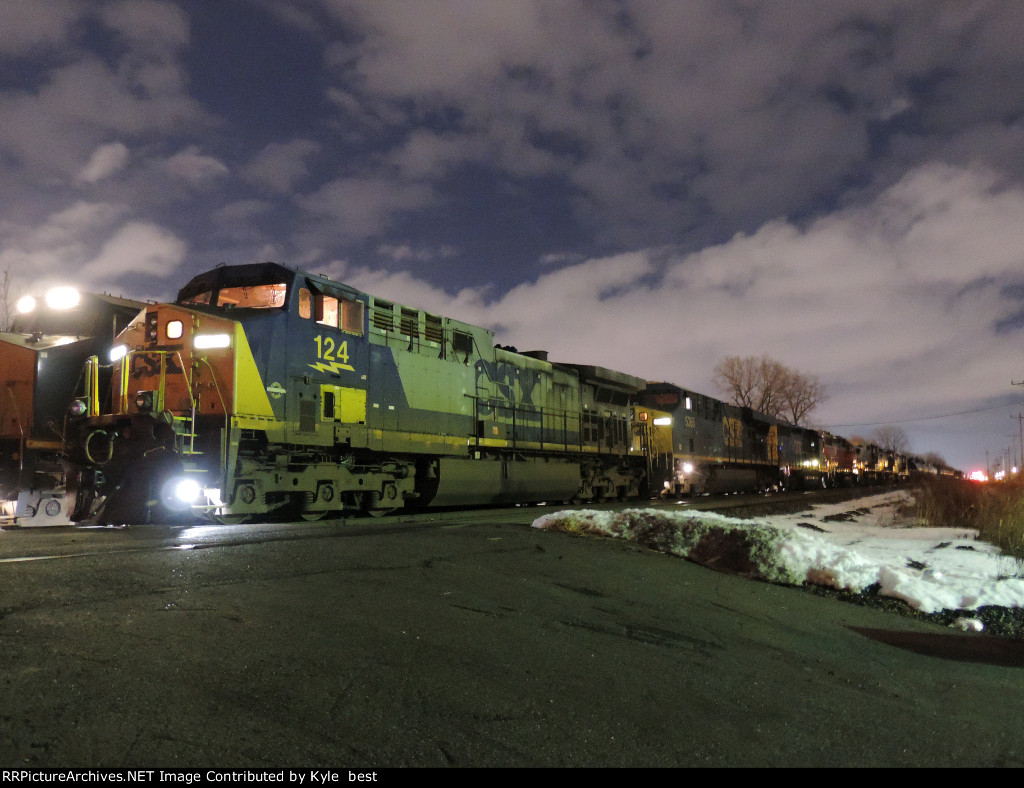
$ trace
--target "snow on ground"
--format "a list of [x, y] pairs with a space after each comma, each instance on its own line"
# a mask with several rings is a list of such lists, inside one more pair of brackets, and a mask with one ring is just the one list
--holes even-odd
[[[607, 512], [588, 510], [564, 511], [541, 517], [532, 524], [536, 528], [623, 538], [707, 565], [766, 580], [794, 584], [811, 583], [859, 593], [877, 584], [879, 594], [900, 599], [926, 614], [946, 610], [975, 610], [986, 605], [1024, 608], [1024, 568], [990, 544], [977, 540], [977, 532], [968, 529], [917, 527], [897, 515], [898, 506], [909, 495], [898, 490], [842, 503], [808, 506], [802, 513], [743, 520], [695, 510], [657, 508]], [[980, 622], [967, 618], [959, 622], [963, 628], [980, 629]]]

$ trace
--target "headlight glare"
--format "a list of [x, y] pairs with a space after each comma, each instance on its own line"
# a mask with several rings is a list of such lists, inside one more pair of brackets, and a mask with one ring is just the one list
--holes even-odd
[[80, 303], [81, 297], [79, 292], [76, 288], [65, 286], [53, 288], [47, 292], [45, 299], [47, 304], [51, 309], [58, 310], [65, 310], [73, 308]]
[[212, 334], [196, 335], [194, 339], [194, 348], [199, 349], [226, 348], [230, 346], [230, 336], [225, 333], [223, 334]]

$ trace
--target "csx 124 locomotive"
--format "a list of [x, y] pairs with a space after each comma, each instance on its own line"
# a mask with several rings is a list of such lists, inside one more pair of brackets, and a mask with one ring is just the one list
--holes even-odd
[[189, 281], [172, 304], [152, 304], [121, 334], [114, 349], [110, 396], [99, 414], [92, 399], [106, 360], [90, 360], [69, 453], [82, 474], [75, 518], [141, 523], [177, 510], [203, 512], [224, 523], [260, 516], [313, 519], [344, 512], [380, 513], [406, 506], [605, 499], [640, 495], [649, 477], [651, 430], [636, 429], [632, 402], [646, 381], [601, 367], [551, 363], [542, 351], [522, 353], [497, 347], [489, 330], [378, 298], [329, 279], [270, 263], [218, 267]]
[[[34, 526], [68, 524], [73, 502], [74, 485], [69, 485], [69, 473], [73, 478], [75, 470], [67, 465], [63, 451], [68, 407], [74, 397], [84, 363], [92, 356], [107, 355], [114, 339], [143, 308], [144, 303], [103, 294], [81, 293], [70, 286], [51, 289], [44, 298], [23, 297], [17, 304], [18, 312], [7, 332], [0, 333], [0, 368], [3, 376], [0, 394], [0, 525]], [[96, 384], [105, 384], [104, 375], [97, 375]]]

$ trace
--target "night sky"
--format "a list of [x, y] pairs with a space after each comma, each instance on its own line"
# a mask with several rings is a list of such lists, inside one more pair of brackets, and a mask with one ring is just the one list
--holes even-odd
[[995, 461], [1019, 440], [1016, 416], [1024, 405], [1024, 319], [1024, 2], [833, 0], [648, 0], [0, 0], [0, 267], [15, 275], [15, 290], [36, 292], [57, 281], [127, 296], [169, 299], [190, 276], [215, 264], [270, 260], [332, 276], [380, 296], [497, 329], [501, 343], [549, 351], [553, 360], [601, 365], [712, 394], [712, 367], [725, 355], [769, 355], [823, 381], [831, 395], [812, 420], [850, 437], [893, 422], [907, 431], [915, 452], [936, 451], [965, 471]]

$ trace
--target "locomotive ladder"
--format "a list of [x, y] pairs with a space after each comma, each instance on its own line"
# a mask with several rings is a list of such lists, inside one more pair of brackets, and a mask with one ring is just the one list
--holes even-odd
[[195, 449], [195, 439], [197, 435], [194, 430], [195, 409], [194, 405], [189, 415], [182, 416], [174, 415], [175, 429], [175, 436], [182, 439], [181, 452], [182, 456], [189, 455], [200, 455], [204, 453]]

